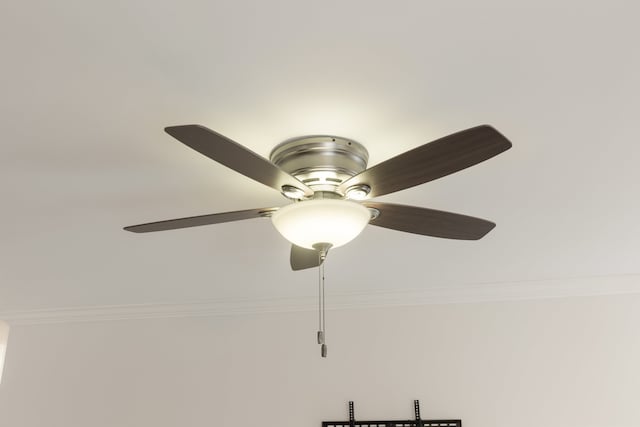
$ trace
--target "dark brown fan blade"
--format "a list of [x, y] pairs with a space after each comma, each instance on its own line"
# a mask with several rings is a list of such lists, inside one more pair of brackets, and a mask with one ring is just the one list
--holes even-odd
[[364, 202], [364, 206], [378, 210], [380, 213], [377, 218], [371, 220], [370, 224], [382, 227], [411, 233], [443, 238], [466, 240], [477, 240], [481, 238], [495, 227], [494, 223], [481, 219], [449, 212], [411, 206], [372, 202]]
[[510, 148], [512, 144], [501, 134], [490, 125], [482, 125], [449, 135], [399, 155], [372, 167], [349, 179], [341, 185], [340, 189], [343, 193], [351, 186], [361, 184], [367, 184], [371, 189], [368, 197], [375, 197], [391, 193], [425, 183], [472, 166], [490, 158]]
[[124, 230], [137, 233], [141, 233], [170, 230], [184, 228], [229, 222], [268, 216], [279, 208], [264, 208], [262, 209], [254, 209], [197, 216], [161, 221], [124, 227]]
[[305, 248], [294, 245], [291, 246], [290, 262], [292, 270], [297, 271], [310, 268], [316, 267], [320, 265], [319, 259], [319, 255], [318, 251]]
[[165, 131], [172, 136], [191, 148], [212, 159], [244, 175], [281, 192], [284, 186], [291, 186], [299, 189], [304, 192], [305, 196], [311, 196], [314, 192], [303, 183], [264, 158], [228, 138], [200, 125], [166, 126]]

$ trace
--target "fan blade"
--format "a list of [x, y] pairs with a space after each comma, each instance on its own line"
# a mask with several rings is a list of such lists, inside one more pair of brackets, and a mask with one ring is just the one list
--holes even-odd
[[425, 183], [477, 164], [511, 148], [512, 144], [501, 134], [490, 125], [482, 125], [449, 135], [399, 155], [372, 167], [349, 179], [341, 185], [340, 189], [344, 194], [349, 187], [360, 184], [367, 184], [371, 189], [368, 198], [384, 195]]
[[318, 251], [305, 248], [294, 245], [292, 245], [291, 250], [290, 258], [290, 262], [292, 270], [297, 271], [310, 268], [316, 267], [320, 265], [319, 259], [319, 255]]
[[494, 223], [481, 219], [449, 212], [411, 206], [372, 202], [366, 202], [362, 204], [369, 208], [374, 208], [380, 212], [378, 216], [369, 222], [373, 225], [411, 233], [443, 238], [466, 240], [477, 240], [481, 238], [495, 227]]
[[268, 216], [279, 208], [264, 208], [262, 209], [254, 209], [197, 216], [168, 220], [142, 224], [125, 227], [124, 230], [137, 233], [141, 233], [170, 230], [222, 223]]
[[228, 138], [200, 125], [166, 126], [165, 131], [172, 136], [191, 148], [212, 159], [238, 172], [263, 184], [282, 192], [284, 186], [292, 186], [302, 191], [305, 196], [313, 196], [313, 191], [303, 183], [264, 158]]

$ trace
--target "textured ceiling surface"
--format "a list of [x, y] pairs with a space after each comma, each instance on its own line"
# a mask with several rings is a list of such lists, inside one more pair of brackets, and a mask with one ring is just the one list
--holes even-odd
[[63, 1], [4, 1], [0, 15], [1, 74], [0, 213], [0, 312], [41, 308], [305, 296], [314, 295], [316, 272], [291, 272], [288, 265], [289, 245], [265, 219], [146, 235], [124, 233], [122, 226], [177, 217], [286, 204], [279, 194], [197, 154], [162, 132], [165, 126], [200, 122], [265, 156], [279, 142], [303, 134], [336, 134], [362, 142], [370, 152], [370, 165], [447, 134], [488, 122], [513, 141], [513, 149], [491, 160], [451, 176], [379, 199], [445, 210], [494, 220], [498, 227], [478, 242], [447, 241], [369, 227], [357, 240], [331, 253], [326, 274], [331, 292], [402, 291], [433, 287], [639, 274], [640, 230], [638, 114], [640, 107], [638, 3], [531, 2], [527, 5], [498, 2], [267, 1]]

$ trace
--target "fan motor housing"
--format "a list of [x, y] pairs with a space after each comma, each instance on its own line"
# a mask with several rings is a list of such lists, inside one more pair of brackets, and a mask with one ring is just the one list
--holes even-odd
[[302, 182], [315, 191], [339, 193], [338, 188], [343, 182], [366, 169], [369, 156], [365, 146], [355, 141], [341, 137], [325, 135], [317, 135], [315, 136], [306, 136], [288, 140], [275, 147], [270, 154], [270, 161]]

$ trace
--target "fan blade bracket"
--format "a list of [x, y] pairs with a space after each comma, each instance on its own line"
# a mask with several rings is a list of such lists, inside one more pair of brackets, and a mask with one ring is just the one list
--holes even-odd
[[286, 184], [281, 187], [281, 194], [285, 197], [291, 200], [299, 200], [310, 197], [305, 193], [305, 191], [297, 187], [290, 185]]
[[380, 210], [374, 207], [364, 205], [366, 206], [369, 211], [371, 216], [370, 221], [374, 221], [375, 220], [380, 216], [381, 212]]
[[361, 183], [359, 184], [353, 185], [349, 187], [344, 190], [344, 197], [351, 200], [360, 201], [368, 199], [371, 191], [371, 187], [365, 183]]

